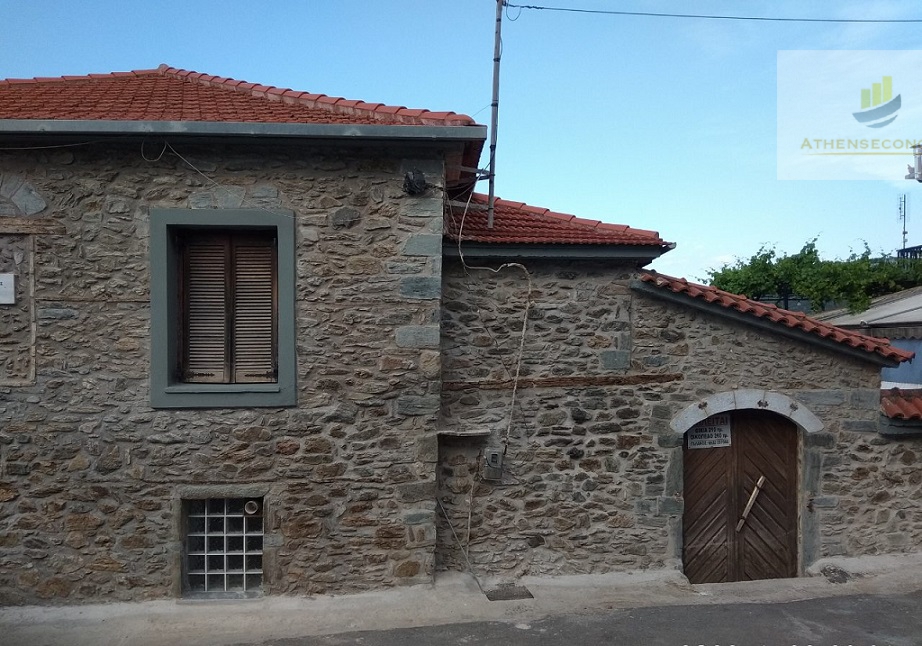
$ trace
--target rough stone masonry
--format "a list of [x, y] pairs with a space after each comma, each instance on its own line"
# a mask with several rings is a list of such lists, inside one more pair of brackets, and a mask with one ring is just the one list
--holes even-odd
[[[820, 558], [915, 551], [922, 540], [922, 476], [919, 440], [894, 441], [878, 435], [879, 371], [878, 366], [638, 292], [630, 287], [636, 272], [596, 262], [524, 261], [530, 276], [517, 269], [496, 273], [446, 264], [442, 331], [443, 379], [438, 495], [452, 525], [440, 517], [437, 561], [442, 569], [467, 570], [462, 550], [466, 548], [476, 573], [511, 580], [526, 575], [601, 573], [624, 569], [681, 567], [683, 494], [682, 437], [669, 424], [684, 408], [710, 395], [742, 388], [767, 390], [787, 395], [812, 411], [824, 424], [820, 433], [800, 433], [801, 569]], [[484, 452], [497, 447], [506, 452], [502, 481], [484, 480]], [[515, 404], [512, 395], [524, 312], [529, 312]]]
[[[337, 593], [430, 580], [436, 569], [466, 569], [462, 545], [478, 573], [503, 577], [681, 567], [682, 435], [669, 425], [683, 409], [708, 396], [740, 389], [764, 389], [790, 396], [822, 420], [822, 431], [800, 435], [801, 567], [821, 557], [914, 551], [922, 538], [922, 481], [918, 440], [893, 441], [877, 434], [879, 369], [870, 363], [660, 299], [632, 288], [638, 270], [626, 264], [542, 259], [499, 274], [442, 262], [442, 163], [436, 151], [387, 148], [181, 146], [183, 156], [142, 154], [139, 146], [95, 143], [62, 151], [4, 151], [0, 160], [0, 272], [16, 274], [16, 305], [0, 307], [0, 603], [53, 603], [162, 598], [182, 595], [183, 499], [200, 497], [260, 497], [265, 503], [265, 594]], [[150, 212], [153, 208], [284, 210], [296, 221], [297, 406], [289, 408], [155, 409], [150, 406]], [[484, 452], [500, 446], [506, 454], [503, 480], [483, 479]], [[407, 169], [422, 169], [435, 185], [416, 198], [401, 191]]]
[[[17, 273], [17, 305], [0, 307], [0, 603], [19, 603], [149, 599], [180, 595], [183, 497], [263, 496], [266, 518], [264, 591], [269, 594], [342, 592], [430, 580], [434, 569], [436, 428], [440, 388], [439, 346], [442, 220], [441, 157], [430, 149], [248, 148], [175, 145], [192, 167], [173, 154], [143, 155], [138, 145], [91, 144], [62, 151], [3, 152], [0, 158], [0, 225], [22, 234], [0, 234], [0, 271]], [[296, 218], [298, 405], [284, 409], [152, 410], [148, 394], [150, 304], [149, 213], [152, 208], [286, 210]], [[400, 189], [407, 168], [423, 169], [432, 185], [423, 196], [409, 197]]]

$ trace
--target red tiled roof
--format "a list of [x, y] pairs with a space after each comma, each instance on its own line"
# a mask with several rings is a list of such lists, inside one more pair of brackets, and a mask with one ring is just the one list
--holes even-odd
[[657, 232], [632, 228], [625, 225], [609, 224], [594, 220], [588, 220], [538, 207], [496, 198], [495, 203], [493, 228], [488, 228], [488, 195], [473, 193], [469, 203], [462, 205], [457, 202], [445, 205], [445, 235], [451, 239], [475, 242], [505, 244], [581, 244], [624, 245], [672, 247], [658, 236]]
[[219, 122], [468, 126], [475, 123], [470, 117], [450, 112], [436, 112], [346, 99], [261, 85], [159, 65], [157, 69], [51, 78], [17, 79], [0, 80], [0, 119], [41, 120], [185, 121]]
[[902, 420], [922, 420], [922, 389], [905, 389], [894, 388], [881, 391], [881, 411], [887, 418]]
[[671, 292], [702, 300], [712, 304], [765, 320], [793, 329], [799, 330], [855, 349], [877, 354], [891, 360], [901, 362], [913, 358], [914, 353], [891, 346], [888, 339], [873, 337], [842, 329], [820, 321], [803, 313], [786, 310], [773, 305], [756, 301], [712, 287], [700, 285], [654, 272], [648, 272], [641, 275], [641, 281]]

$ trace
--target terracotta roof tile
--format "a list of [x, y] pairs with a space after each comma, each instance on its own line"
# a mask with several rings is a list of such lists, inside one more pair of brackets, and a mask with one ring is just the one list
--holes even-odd
[[690, 283], [683, 278], [676, 278], [653, 272], [645, 272], [641, 277], [641, 281], [662, 289], [693, 298], [698, 298], [741, 313], [764, 319], [791, 329], [795, 329], [845, 345], [855, 349], [877, 354], [891, 360], [902, 362], [913, 358], [914, 353], [891, 346], [888, 339], [872, 337], [839, 328], [812, 318], [801, 312], [795, 312], [782, 309], [774, 305], [756, 301], [712, 287]]
[[445, 234], [449, 239], [483, 243], [510, 244], [579, 244], [653, 246], [669, 248], [670, 244], [662, 240], [656, 232], [579, 218], [518, 202], [500, 199], [495, 200], [494, 226], [489, 229], [487, 210], [488, 196], [474, 192], [465, 207], [452, 203], [446, 204], [445, 217]]
[[922, 420], [922, 389], [905, 389], [894, 388], [881, 391], [881, 413], [890, 419], [905, 420]]
[[158, 69], [50, 78], [14, 79], [0, 80], [0, 119], [38, 120], [187, 121], [222, 122], [415, 125], [464, 126], [476, 124], [470, 117], [452, 112], [436, 112], [307, 93], [220, 77], [161, 65]]

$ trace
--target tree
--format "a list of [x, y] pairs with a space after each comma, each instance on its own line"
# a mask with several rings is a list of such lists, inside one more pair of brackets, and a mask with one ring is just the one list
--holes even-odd
[[845, 305], [854, 313], [867, 309], [872, 298], [922, 284], [922, 265], [919, 261], [895, 258], [888, 256], [873, 258], [867, 244], [861, 254], [853, 253], [844, 260], [823, 260], [819, 255], [815, 239], [806, 243], [797, 254], [779, 256], [774, 248], [763, 247], [747, 261], [739, 259], [733, 264], [708, 272], [708, 279], [711, 285], [730, 292], [746, 295], [756, 300], [777, 299], [782, 307], [788, 309], [791, 298], [809, 299], [813, 311], [822, 311], [828, 304]]

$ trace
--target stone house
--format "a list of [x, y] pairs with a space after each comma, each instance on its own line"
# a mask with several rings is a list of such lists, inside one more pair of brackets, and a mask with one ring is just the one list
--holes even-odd
[[[816, 317], [838, 327], [875, 337], [888, 339], [892, 346], [916, 354], [922, 347], [922, 288], [917, 287], [874, 298], [868, 309], [859, 313], [852, 313], [843, 308], [823, 313]], [[881, 371], [881, 434], [902, 437], [922, 436], [922, 365], [905, 362], [895, 367], [884, 367]]]
[[[463, 115], [402, 108], [264, 86], [165, 67], [138, 72], [0, 82], [0, 602], [59, 603], [194, 596], [335, 593], [430, 581], [438, 570], [465, 569], [503, 581], [529, 574], [597, 573], [642, 568], [681, 568], [693, 581], [794, 576], [823, 556], [913, 551], [922, 537], [917, 440], [879, 435], [879, 371], [912, 356], [882, 341], [642, 268], [672, 247], [657, 234], [498, 200], [490, 228], [485, 197], [472, 192], [486, 129]], [[757, 500], [737, 526], [753, 489]]]
[[[844, 308], [831, 310], [818, 314], [816, 318], [841, 328], [858, 332], [870, 336], [889, 339], [891, 346], [910, 352], [917, 353], [922, 349], [922, 286], [908, 289], [874, 298], [867, 309], [861, 312], [853, 313]], [[912, 389], [922, 386], [922, 364], [911, 362], [905, 362], [896, 367], [881, 369], [882, 388], [903, 387]]]

